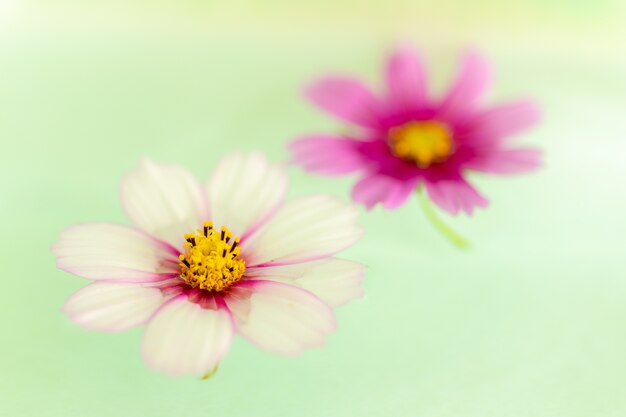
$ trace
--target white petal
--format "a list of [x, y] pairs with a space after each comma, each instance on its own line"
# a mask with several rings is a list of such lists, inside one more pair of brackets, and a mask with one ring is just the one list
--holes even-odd
[[345, 260], [334, 259], [324, 261], [317, 267], [304, 274], [302, 278], [295, 280], [297, 284], [315, 294], [331, 306], [336, 307], [346, 304], [348, 302], [363, 296], [363, 291], [362, 284], [364, 275], [365, 267], [361, 264]]
[[145, 323], [164, 300], [162, 292], [157, 288], [139, 285], [96, 282], [82, 288], [69, 297], [62, 309], [73, 322], [89, 330], [112, 332], [124, 331]]
[[363, 232], [356, 222], [359, 212], [357, 207], [330, 196], [315, 196], [294, 200], [284, 205], [274, 217], [270, 220], [250, 239], [242, 243], [242, 255], [249, 266], [264, 264], [288, 264], [316, 260], [328, 257], [348, 247], [357, 241], [362, 236]]
[[58, 241], [53, 245], [52, 250], [57, 257], [57, 267], [73, 274], [93, 280], [121, 281], [126, 282], [149, 282], [162, 280], [177, 275], [179, 271], [177, 251], [168, 244], [160, 241], [134, 228], [111, 224], [88, 224], [72, 226], [63, 231]]
[[160, 164], [144, 159], [135, 170], [127, 174], [122, 181], [120, 189], [122, 205], [130, 219], [140, 228], [167, 241], [177, 247], [182, 247], [184, 233], [192, 232], [201, 226], [203, 221], [207, 220], [206, 196], [202, 187], [194, 177], [186, 170], [181, 167], [173, 165]]
[[266, 279], [299, 286], [313, 293], [332, 307], [337, 307], [345, 304], [364, 295], [362, 284], [365, 270], [365, 266], [356, 262], [334, 258], [319, 261], [282, 266], [275, 266], [256, 268], [248, 268], [246, 275], [254, 279]]
[[231, 345], [234, 331], [232, 317], [225, 307], [216, 305], [212, 308], [204, 308], [198, 304], [190, 302], [185, 295], [180, 295], [167, 302], [162, 308], [157, 311], [154, 317], [147, 326], [142, 341], [142, 354], [147, 364], [154, 370], [175, 376], [188, 375], [204, 375], [218, 365], [228, 351]]
[[319, 261], [315, 261], [282, 265], [276, 265], [253, 267], [247, 267], [245, 271], [245, 277], [253, 279], [269, 279], [274, 280], [278, 278], [288, 280], [295, 281], [295, 280], [303, 277], [303, 275], [321, 264], [324, 260]]
[[235, 236], [243, 237], [250, 234], [273, 213], [282, 205], [287, 190], [288, 180], [284, 167], [270, 164], [262, 154], [252, 154], [250, 155], [234, 155], [223, 159], [218, 165], [208, 183], [207, 190], [210, 207], [211, 219], [217, 226], [227, 226]]
[[238, 333], [262, 349], [275, 353], [286, 355], [297, 355], [310, 348], [323, 346], [327, 335], [335, 330], [335, 319], [331, 308], [312, 294], [302, 289], [287, 284], [269, 281], [258, 281], [249, 280], [241, 282], [228, 293], [225, 300], [236, 321]]

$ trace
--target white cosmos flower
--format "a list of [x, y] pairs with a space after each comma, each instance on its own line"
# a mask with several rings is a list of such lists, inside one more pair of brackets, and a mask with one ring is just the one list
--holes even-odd
[[144, 160], [122, 180], [121, 203], [134, 225], [96, 224], [75, 225], [66, 229], [52, 248], [59, 268], [92, 281], [69, 298], [62, 309], [71, 320], [86, 329], [118, 333], [145, 324], [141, 354], [150, 368], [172, 375], [205, 375], [215, 369], [230, 348], [236, 332], [263, 350], [284, 355], [297, 355], [309, 348], [322, 346], [328, 334], [335, 330], [334, 308], [362, 295], [363, 265], [336, 258], [335, 254], [355, 243], [364, 233], [356, 223], [358, 211], [354, 206], [328, 196], [307, 197], [284, 202], [289, 180], [283, 167], [270, 164], [261, 154], [229, 156], [221, 161], [205, 186], [183, 168]]

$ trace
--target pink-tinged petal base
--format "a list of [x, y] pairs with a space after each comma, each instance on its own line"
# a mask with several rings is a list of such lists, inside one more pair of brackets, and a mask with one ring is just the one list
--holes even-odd
[[160, 241], [136, 229], [119, 225], [109, 224], [86, 224], [72, 226], [63, 231], [58, 241], [53, 245], [52, 250], [57, 257], [57, 267], [61, 269], [79, 276], [93, 280], [101, 280], [121, 282], [152, 282], [164, 280], [178, 275], [180, 270], [178, 257], [178, 252], [168, 244]]
[[417, 180], [407, 180], [403, 181], [383, 175], [373, 175], [362, 179], [355, 185], [352, 191], [352, 199], [356, 202], [363, 204], [369, 210], [379, 203], [383, 205], [385, 209], [391, 210], [399, 207], [404, 204], [415, 189], [417, 185]]
[[143, 159], [137, 168], [123, 177], [120, 187], [120, 196], [123, 208], [135, 225], [157, 237], [166, 241], [176, 247], [181, 247], [184, 241], [183, 235], [201, 226], [208, 216], [205, 192], [201, 185], [192, 174], [182, 167], [174, 165], [156, 163], [147, 159]]
[[307, 171], [318, 174], [331, 176], [348, 174], [359, 171], [365, 168], [365, 162], [358, 150], [359, 143], [353, 140], [329, 135], [310, 135], [293, 141], [289, 146], [292, 157], [292, 161], [300, 166]]
[[466, 168], [481, 172], [501, 175], [526, 173], [534, 171], [541, 167], [543, 151], [537, 149], [529, 148], [507, 149], [498, 149], [498, 148], [476, 157], [465, 164]]
[[367, 87], [355, 80], [350, 78], [335, 77], [323, 79], [311, 85], [306, 91], [307, 97], [316, 105], [330, 114], [346, 121], [363, 127], [374, 128], [378, 127], [378, 121], [379, 105], [377, 100]]
[[249, 268], [246, 272], [246, 276], [252, 279], [264, 279], [281, 282], [298, 286], [307, 290], [314, 294], [332, 307], [338, 307], [363, 296], [362, 284], [365, 270], [365, 266], [356, 262], [335, 258], [330, 258], [325, 260], [282, 266], [272, 266], [257, 268]]
[[465, 181], [460, 179], [447, 181], [429, 182], [426, 183], [426, 191], [431, 200], [443, 210], [452, 215], [457, 215], [461, 210], [467, 214], [471, 215], [475, 207], [487, 208], [489, 202], [483, 197], [470, 185]]
[[352, 245], [362, 236], [363, 232], [356, 222], [358, 215], [358, 208], [333, 197], [325, 196], [313, 196], [294, 200], [289, 202], [253, 236], [242, 245], [242, 255], [248, 267], [271, 264], [290, 264], [326, 258]]
[[234, 336], [234, 324], [230, 313], [221, 300], [216, 300], [212, 303], [191, 302], [188, 298], [191, 294], [181, 294], [166, 302], [154, 315], [145, 329], [142, 342], [142, 355], [148, 366], [154, 370], [174, 376], [192, 375], [201, 376], [214, 369], [229, 351]]
[[288, 180], [285, 167], [278, 165], [271, 164], [263, 154], [255, 153], [247, 155], [237, 154], [224, 158], [215, 169], [206, 187], [210, 207], [211, 219], [217, 227], [226, 226], [234, 235], [243, 239], [254, 232], [278, 210], [283, 203], [287, 192]]
[[124, 331], [140, 325], [144, 324], [165, 299], [161, 291], [157, 288], [138, 285], [96, 282], [82, 288], [69, 297], [62, 309], [69, 317], [75, 323], [86, 329], [107, 332], [115, 332]]
[[327, 335], [335, 330], [335, 319], [331, 308], [308, 291], [286, 284], [275, 282], [246, 280], [239, 283], [230, 290], [225, 300], [236, 321], [238, 331], [243, 337], [264, 350], [283, 355], [297, 355], [309, 348], [324, 346]]

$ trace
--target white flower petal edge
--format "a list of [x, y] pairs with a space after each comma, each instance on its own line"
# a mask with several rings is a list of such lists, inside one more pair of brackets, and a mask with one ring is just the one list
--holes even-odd
[[255, 153], [247, 155], [237, 154], [223, 159], [216, 168], [207, 184], [207, 192], [212, 220], [218, 227], [224, 225], [228, 227], [234, 235], [244, 239], [255, 231], [263, 223], [283, 204], [287, 190], [288, 180], [285, 168], [279, 165], [272, 164], [261, 154]]
[[203, 188], [193, 175], [183, 168], [175, 165], [159, 164], [147, 159], [142, 159], [136, 169], [125, 176], [121, 182], [120, 195], [122, 205], [128, 216], [138, 227], [178, 247], [182, 244], [184, 234], [196, 230], [208, 216], [207, 210], [206, 195]]
[[[338, 306], [362, 295], [363, 265], [329, 257], [355, 243], [364, 233], [356, 223], [359, 209], [336, 198], [325, 196], [303, 198], [284, 205], [287, 181], [284, 167], [270, 164], [262, 155], [240, 155], [222, 161], [205, 189], [184, 169], [145, 160], [123, 180], [121, 188], [122, 204], [138, 228], [108, 224], [79, 225], [68, 228], [53, 246], [59, 268], [96, 282], [79, 290], [68, 299], [62, 310], [75, 322], [86, 329], [115, 332], [145, 324], [141, 355], [151, 369], [174, 376], [205, 375], [214, 369], [229, 351], [236, 331], [263, 350], [286, 355], [297, 355], [308, 349], [324, 345], [326, 338], [336, 327], [332, 306]], [[185, 234], [202, 227], [203, 221], [213, 221], [216, 227], [224, 226], [242, 238], [237, 249], [247, 264], [248, 271], [241, 281], [233, 281], [227, 289], [214, 283], [202, 290], [183, 273], [178, 256], [184, 249]], [[209, 193], [214, 200], [209, 208]]]
[[57, 267], [63, 270], [79, 276], [93, 280], [101, 280], [125, 282], [150, 282], [163, 280], [178, 275], [179, 271], [177, 252], [174, 248], [134, 228], [111, 224], [87, 224], [71, 226], [63, 231], [59, 239], [52, 247], [52, 251], [57, 257]]
[[326, 258], [350, 246], [362, 237], [364, 231], [356, 222], [359, 212], [357, 206], [342, 201], [337, 198], [326, 196], [314, 196], [297, 199], [287, 203], [254, 235], [242, 245], [242, 255], [249, 267], [272, 264], [281, 265], [312, 261]]
[[186, 295], [179, 295], [165, 303], [155, 314], [146, 327], [142, 342], [142, 356], [149, 367], [156, 371], [167, 373], [173, 376], [193, 375], [202, 376], [217, 366], [229, 350], [232, 343], [234, 332], [234, 324], [231, 314], [224, 306], [216, 305], [212, 308], [204, 308], [199, 304], [190, 302]]
[[336, 258], [332, 258], [324, 260], [284, 266], [251, 268], [246, 272], [246, 276], [256, 279], [265, 279], [299, 286], [313, 293], [332, 307], [339, 307], [355, 299], [363, 297], [364, 293], [362, 286], [366, 267], [360, 263]]
[[69, 317], [75, 323], [86, 329], [107, 332], [117, 332], [124, 331], [145, 323], [154, 312], [164, 301], [164, 297], [161, 291], [157, 288], [138, 285], [96, 282], [82, 288], [69, 297], [62, 309]]
[[240, 283], [225, 296], [225, 300], [237, 324], [238, 331], [243, 337], [264, 350], [283, 355], [298, 355], [309, 348], [320, 347], [325, 344], [326, 336], [335, 330], [336, 326], [334, 314], [331, 308], [310, 292], [293, 286], [277, 282], [258, 280], [248, 280]]

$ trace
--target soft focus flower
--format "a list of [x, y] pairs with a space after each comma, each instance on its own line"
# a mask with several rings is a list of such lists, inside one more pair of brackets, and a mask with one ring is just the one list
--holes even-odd
[[229, 350], [236, 332], [262, 349], [283, 355], [297, 355], [306, 349], [323, 345], [327, 335], [336, 328], [332, 309], [362, 295], [363, 265], [336, 258], [335, 254], [356, 242], [363, 234], [356, 222], [358, 208], [326, 196], [307, 197], [284, 203], [288, 178], [282, 167], [271, 165], [260, 155], [236, 155], [221, 162], [206, 185], [202, 185], [186, 170], [178, 166], [159, 164], [146, 160], [124, 178], [121, 185], [121, 203], [135, 227], [110, 224], [87, 224], [68, 227], [53, 247], [59, 268], [92, 281], [69, 298], [63, 308], [72, 321], [89, 330], [116, 332], [146, 324], [142, 344], [142, 356], [152, 369], [174, 375], [205, 375], [213, 371]]
[[314, 134], [295, 140], [290, 147], [294, 161], [309, 172], [333, 176], [359, 173], [360, 179], [352, 189], [352, 199], [370, 208], [380, 203], [387, 209], [394, 209], [405, 203], [412, 192], [423, 186], [431, 200], [442, 209], [454, 216], [461, 211], [471, 215], [475, 207], [487, 207], [488, 201], [466, 180], [466, 172], [473, 171], [494, 174], [516, 174], [535, 170], [540, 164], [540, 150], [510, 146], [510, 137], [530, 127], [539, 120], [539, 112], [531, 101], [518, 101], [487, 108], [480, 105], [480, 100], [489, 84], [489, 73], [485, 60], [475, 53], [468, 53], [465, 57], [458, 78], [442, 99], [433, 98], [427, 91], [426, 75], [420, 58], [410, 49], [398, 49], [389, 59], [386, 69], [386, 86], [383, 93], [377, 97], [365, 86], [353, 78], [337, 77], [326, 78], [313, 84], [307, 91], [308, 98], [321, 109], [340, 119], [360, 128], [356, 133], [344, 135]]

